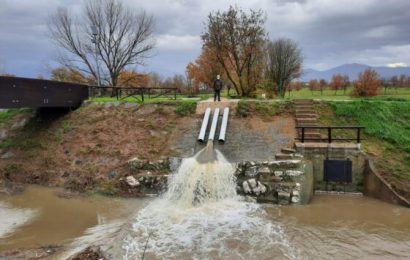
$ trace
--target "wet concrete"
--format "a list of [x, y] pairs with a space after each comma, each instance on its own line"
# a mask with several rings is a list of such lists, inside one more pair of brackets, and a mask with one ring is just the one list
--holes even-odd
[[[262, 161], [275, 159], [275, 155], [282, 148], [289, 147], [293, 144], [295, 135], [294, 124], [294, 119], [289, 116], [277, 116], [269, 120], [258, 118], [238, 118], [232, 113], [229, 118], [225, 143], [223, 144], [218, 143], [217, 139], [220, 131], [220, 122], [218, 125], [214, 143], [214, 147], [223, 153], [226, 158], [231, 162], [236, 162], [254, 160]], [[207, 142], [202, 144], [197, 142], [197, 139], [203, 118], [199, 118], [190, 125], [186, 127], [181, 137], [174, 141], [172, 145], [173, 149], [177, 152], [179, 157], [188, 157], [193, 155], [205, 147]], [[207, 141], [210, 126], [209, 122], [206, 139]]]

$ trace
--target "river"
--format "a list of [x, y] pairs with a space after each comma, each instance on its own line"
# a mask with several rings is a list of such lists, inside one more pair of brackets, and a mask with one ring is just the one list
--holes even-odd
[[355, 196], [316, 195], [310, 204], [305, 206], [280, 206], [257, 204], [236, 195], [233, 170], [222, 154], [214, 151], [211, 155], [202, 153], [183, 161], [180, 169], [170, 180], [168, 192], [161, 197], [153, 199], [117, 199], [95, 196], [81, 197], [68, 199], [60, 198], [55, 193], [59, 190], [30, 185], [21, 194], [10, 196], [0, 195], [0, 253], [9, 250], [37, 248], [52, 244], [63, 245], [63, 250], [49, 257], [55, 259], [63, 259], [91, 244], [98, 244], [113, 259], [197, 259], [408, 259], [410, 255], [410, 209], [381, 202], [367, 197]]

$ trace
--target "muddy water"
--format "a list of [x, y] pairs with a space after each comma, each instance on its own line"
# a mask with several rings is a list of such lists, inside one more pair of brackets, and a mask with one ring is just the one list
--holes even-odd
[[270, 222], [280, 222], [289, 242], [295, 251], [296, 258], [309, 259], [410, 259], [410, 209], [387, 204], [370, 198], [362, 197], [349, 197], [325, 195], [316, 195], [310, 205], [297, 207], [266, 208]]
[[[65, 259], [88, 244], [96, 243], [106, 249], [111, 244], [122, 247], [116, 254], [108, 249], [114, 259], [128, 258], [123, 246], [128, 244], [128, 250], [135, 250], [128, 259], [140, 259], [139, 240], [145, 245], [148, 240], [146, 259], [162, 259], [161, 249], [173, 248], [174, 255], [166, 254], [171, 259], [360, 259], [410, 259], [410, 209], [388, 204], [364, 197], [354, 197], [323, 195], [315, 196], [311, 204], [304, 206], [281, 207], [262, 205], [236, 200], [227, 200], [215, 201], [183, 210], [163, 205], [159, 220], [153, 213], [148, 214], [159, 200], [123, 200], [94, 197], [90, 198], [64, 199], [55, 196], [56, 190], [34, 186], [30, 186], [21, 194], [14, 196], [0, 196], [0, 251], [24, 248], [35, 248], [52, 244], [65, 244], [65, 253], [54, 255], [54, 259]], [[145, 228], [152, 234], [149, 240], [144, 236], [139, 237], [134, 235]], [[124, 239], [123, 234], [115, 235], [117, 229], [122, 229], [128, 239]], [[106, 237], [112, 235], [113, 243], [107, 243]], [[150, 218], [144, 218], [144, 210]]]
[[0, 195], [0, 217], [2, 224], [0, 226], [0, 252], [9, 250], [33, 248], [50, 245], [58, 245], [69, 242], [74, 238], [82, 236], [87, 229], [99, 225], [104, 224], [117, 219], [123, 219], [128, 216], [144, 202], [142, 201], [113, 199], [98, 197], [77, 198], [67, 199], [61, 198], [56, 195], [59, 190], [35, 186], [29, 186], [20, 194], [12, 196]]

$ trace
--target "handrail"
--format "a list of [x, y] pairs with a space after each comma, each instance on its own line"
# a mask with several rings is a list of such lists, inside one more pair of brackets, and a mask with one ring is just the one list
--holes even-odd
[[[117, 100], [126, 98], [131, 96], [136, 97], [137, 95], [141, 97], [141, 101], [144, 102], [144, 94], [149, 94], [147, 95], [151, 98], [155, 98], [164, 95], [168, 94], [173, 91], [173, 96], [176, 101], [177, 91], [178, 93], [178, 88], [172, 87], [155, 87], [151, 88], [147, 87], [124, 87], [116, 86], [118, 87], [106, 86], [90, 86], [91, 90], [92, 96], [94, 96], [94, 89], [112, 89], [113, 91], [113, 95], [111, 96], [116, 96]], [[153, 90], [165, 90], [165, 93], [161, 93], [156, 95], [156, 96], [151, 97], [152, 93], [150, 92]], [[122, 97], [123, 90], [127, 91], [126, 92], [126, 96]], [[128, 92], [130, 91], [131, 93]]]
[[[321, 141], [324, 139], [320, 138], [306, 138], [305, 135], [305, 129], [327, 129], [327, 139], [328, 143], [332, 143], [332, 141], [355, 141], [358, 143], [362, 142], [361, 141], [361, 129], [363, 129], [366, 127], [362, 126], [355, 126], [351, 125], [353, 126], [296, 126], [296, 129], [301, 129], [301, 138], [297, 137], [296, 139], [301, 141], [304, 144], [305, 140], [314, 141]], [[356, 138], [332, 138], [332, 130], [334, 129], [341, 129], [356, 130]]]

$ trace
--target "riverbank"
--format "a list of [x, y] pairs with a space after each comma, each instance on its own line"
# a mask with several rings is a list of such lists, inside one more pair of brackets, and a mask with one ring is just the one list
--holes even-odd
[[[137, 196], [144, 194], [129, 193], [124, 181], [130, 171], [128, 160], [135, 158], [148, 162], [166, 161], [170, 158], [183, 158], [191, 156], [201, 148], [196, 141], [202, 117], [194, 114], [196, 103], [191, 100], [173, 103], [148, 104], [109, 102], [90, 102], [74, 111], [58, 111], [58, 113], [48, 111], [10, 110], [0, 121], [0, 128], [4, 133], [0, 143], [0, 186], [3, 192], [11, 193], [15, 184], [36, 184], [54, 187], [62, 187], [74, 193], [98, 193], [106, 195]], [[240, 103], [238, 111], [231, 111], [229, 139], [225, 145], [218, 147], [233, 161], [246, 159], [250, 154], [265, 161], [274, 155], [275, 150], [292, 145], [294, 136], [294, 120], [289, 108], [278, 105], [274, 102], [246, 106]], [[155, 175], [155, 171], [149, 171]]]

